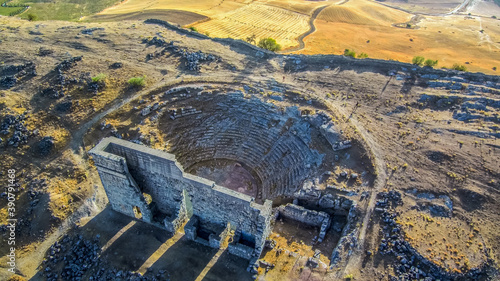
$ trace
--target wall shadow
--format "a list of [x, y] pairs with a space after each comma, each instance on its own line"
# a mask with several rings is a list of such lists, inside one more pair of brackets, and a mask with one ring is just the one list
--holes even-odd
[[166, 274], [170, 280], [175, 281], [179, 280], [182, 281], [195, 281], [200, 274], [217, 252], [217, 250], [200, 244], [190, 240], [185, 237], [182, 237], [163, 254], [148, 270], [145, 276], [149, 275], [156, 276], [161, 271], [166, 271]]
[[246, 281], [254, 280], [251, 273], [245, 270], [248, 266], [249, 262], [248, 260], [235, 256], [231, 254], [226, 250], [221, 255], [217, 261], [208, 272], [202, 280], [207, 281], [231, 280]]
[[101, 258], [107, 260], [109, 264], [117, 267], [132, 271], [137, 271], [156, 250], [172, 236], [169, 232], [143, 222], [138, 221], [121, 235], [102, 253]]

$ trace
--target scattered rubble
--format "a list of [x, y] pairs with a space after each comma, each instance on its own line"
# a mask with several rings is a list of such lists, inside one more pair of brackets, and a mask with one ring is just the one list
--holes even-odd
[[47, 136], [43, 138], [42, 139], [38, 144], [38, 152], [43, 156], [50, 154], [55, 145], [55, 141], [53, 137]]
[[[16, 116], [8, 114], [4, 118], [0, 126], [0, 135], [9, 137], [4, 141], [6, 146], [19, 147], [20, 145], [27, 144], [28, 139], [32, 136], [36, 134], [26, 128], [26, 120], [30, 117], [25, 113]], [[0, 137], [0, 145], [4, 142]]]
[[9, 65], [3, 66], [0, 70], [0, 87], [6, 88], [10, 88], [14, 87], [19, 80], [25, 77], [31, 77], [37, 75], [35, 63], [31, 62], [26, 62], [28, 63], [17, 65]]

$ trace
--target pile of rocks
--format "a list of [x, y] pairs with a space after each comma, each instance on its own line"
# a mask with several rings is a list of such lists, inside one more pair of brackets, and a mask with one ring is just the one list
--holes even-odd
[[73, 57], [69, 59], [63, 61], [56, 66], [54, 70], [56, 74], [56, 82], [54, 86], [51, 86], [42, 90], [41, 93], [42, 96], [46, 96], [55, 99], [61, 98], [65, 96], [65, 89], [68, 85], [72, 83], [76, 83], [81, 82], [75, 78], [70, 79], [63, 73], [75, 66], [78, 62], [82, 60], [82, 56], [77, 57]]
[[392, 190], [388, 192], [382, 192], [378, 194], [379, 198], [380, 198], [376, 203], [376, 210], [379, 211], [385, 211], [389, 208], [391, 207], [395, 207], [398, 205], [402, 204], [401, 193], [397, 191], [393, 190]]
[[40, 47], [38, 52], [38, 56], [47, 56], [52, 54], [55, 52], [51, 49], [45, 48], [44, 47]]
[[164, 49], [158, 52], [147, 54], [146, 59], [148, 60], [162, 56], [168, 51], [180, 56], [185, 60], [185, 66], [191, 71], [200, 71], [200, 62], [206, 62], [215, 61], [218, 59], [215, 55], [205, 53], [201, 51], [191, 52], [185, 49], [182, 49], [175, 45], [173, 41], [168, 42], [158, 37], [154, 37], [150, 39], [144, 38], [142, 42], [150, 46], [164, 47]]
[[80, 32], [83, 33], [81, 34], [92, 35], [94, 31], [103, 30], [105, 30], [105, 28], [102, 28], [95, 27], [91, 28], [84, 29]]
[[91, 79], [90, 79], [87, 84], [87, 88], [89, 92], [90, 92], [94, 95], [97, 95], [98, 91], [106, 88], [106, 84], [105, 80], [95, 81], [94, 81]]
[[42, 264], [42, 274], [48, 281], [65, 280], [89, 280], [93, 281], [100, 280], [134, 280], [138, 281], [155, 280], [168, 280], [165, 275], [165, 271], [160, 271], [157, 278], [148, 276], [144, 277], [137, 273], [127, 271], [119, 270], [108, 265], [106, 261], [100, 259], [101, 249], [99, 245], [100, 236], [98, 235], [93, 239], [85, 239], [80, 235], [76, 235], [72, 237], [65, 235], [59, 242], [55, 242], [49, 249], [47, 255]]
[[[13, 129], [14, 132], [12, 136], [5, 141], [7, 146], [17, 147], [28, 142], [29, 137], [33, 136], [38, 134], [38, 130], [29, 131], [25, 125], [26, 119], [30, 117], [24, 113], [16, 116], [8, 114], [4, 118], [0, 126], [0, 135], [9, 135]], [[5, 140], [0, 139], [0, 144]]]
[[37, 204], [38, 202], [38, 197], [45, 192], [48, 186], [47, 181], [45, 178], [35, 178], [28, 182], [26, 188], [27, 186], [27, 193], [30, 198], [30, 205], [33, 206]]
[[142, 41], [142, 43], [146, 44], [149, 46], [165, 47], [174, 45], [174, 43], [173, 41], [167, 42], [167, 41], [162, 39], [155, 36], [155, 37], [148, 39], [150, 38], [144, 38]]
[[194, 52], [190, 52], [186, 50], [180, 50], [179, 53], [182, 57], [182, 58], [186, 59], [185, 65], [189, 70], [194, 71], [199, 71], [200, 69], [200, 62], [213, 61], [217, 60], [215, 59], [217, 58], [213, 55], [204, 53], [202, 51]]
[[[80, 235], [72, 238], [65, 236], [60, 242], [55, 242], [49, 249], [47, 257], [43, 262], [43, 274], [47, 279], [56, 281], [60, 278], [64, 280], [80, 280], [87, 270], [93, 265], [97, 263], [100, 252], [99, 239], [99, 235], [93, 240], [86, 240]], [[56, 267], [60, 262], [64, 263], [62, 269], [56, 271]]]
[[75, 66], [76, 66], [77, 62], [81, 61], [84, 58], [81, 56], [76, 56], [78, 57], [73, 57], [69, 59], [63, 60], [62, 62], [57, 65], [55, 69], [57, 73], [61, 74], [64, 71], [66, 71], [70, 69]]
[[116, 62], [112, 64], [109, 66], [109, 68], [114, 69], [118, 69], [123, 67], [123, 63], [119, 62]]
[[75, 105], [76, 107], [79, 103], [78, 101], [74, 102], [70, 99], [68, 99], [59, 103], [55, 106], [55, 110], [59, 113], [70, 113], [74, 107]]
[[40, 155], [45, 156], [50, 154], [52, 150], [55, 146], [55, 141], [53, 137], [49, 136], [45, 136], [38, 144], [38, 151]]
[[11, 88], [22, 78], [28, 76], [36, 76], [37, 74], [36, 69], [36, 65], [32, 62], [28, 62], [20, 65], [9, 65], [5, 66], [0, 70], [1, 74], [0, 83], [0, 87], [7, 88]]

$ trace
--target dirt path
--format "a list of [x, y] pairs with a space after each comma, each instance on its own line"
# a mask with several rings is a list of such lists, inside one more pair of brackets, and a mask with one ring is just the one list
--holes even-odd
[[454, 9], [448, 13], [446, 14], [449, 15], [455, 14], [457, 13], [464, 8], [468, 6], [471, 2], [471, 0], [464, 0], [461, 4]]
[[315, 28], [314, 22], [321, 11], [330, 6], [331, 5], [324, 5], [326, 6], [322, 6], [315, 9], [309, 21], [310, 28], [309, 30], [298, 37], [297, 40], [299, 42], [299, 46], [284, 50], [279, 53], [287, 53], [292, 52], [299, 51], [305, 48], [304, 38], [316, 31], [316, 26]]
[[[350, 273], [360, 268], [361, 262], [362, 262], [361, 258], [366, 251], [365, 248], [365, 240], [368, 226], [374, 210], [376, 201], [376, 195], [385, 187], [387, 179], [386, 167], [383, 156], [384, 154], [382, 150], [376, 141], [369, 132], [365, 130], [361, 123], [357, 121], [355, 115], [349, 119], [350, 123], [356, 127], [359, 133], [365, 141], [368, 147], [366, 148], [372, 152], [374, 157], [374, 163], [377, 174], [377, 177], [374, 183], [362, 222], [359, 232], [357, 247], [348, 260], [343, 272], [339, 272], [338, 278], [342, 278], [345, 274]], [[346, 109], [336, 106], [332, 103], [328, 102], [329, 106], [334, 108], [340, 112], [345, 118], [350, 115]]]
[[316, 26], [315, 28], [314, 22], [321, 11], [322, 11], [326, 8], [332, 5], [343, 5], [349, 2], [349, 0], [343, 0], [335, 4], [332, 4], [319, 7], [314, 10], [309, 21], [310, 30], [309, 28], [309, 30], [298, 37], [297, 40], [300, 44], [298, 46], [283, 50], [284, 51], [278, 52], [281, 53], [287, 53], [299, 51], [305, 48], [304, 38], [316, 31]]

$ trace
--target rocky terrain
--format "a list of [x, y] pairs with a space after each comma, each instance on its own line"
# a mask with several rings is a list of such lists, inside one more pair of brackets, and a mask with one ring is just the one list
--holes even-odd
[[[16, 169], [14, 191], [1, 191], [0, 216], [2, 241], [10, 236], [8, 203], [9, 193], [15, 195], [16, 275], [35, 280], [181, 280], [203, 278], [212, 280], [314, 280], [493, 280], [498, 279], [500, 199], [499, 139], [500, 77], [483, 74], [434, 69], [396, 62], [329, 55], [281, 55], [262, 50], [245, 42], [229, 39], [212, 39], [195, 32], [155, 21], [127, 21], [116, 23], [29, 22], [0, 16], [1, 64], [0, 73], [0, 142], [1, 178], [7, 182], [8, 169]], [[275, 207], [289, 203], [295, 203], [333, 217], [333, 222], [322, 242], [318, 242], [319, 228], [308, 228], [277, 215], [274, 220], [274, 230], [260, 259], [253, 265], [232, 256], [191, 244], [176, 236], [169, 236], [140, 221], [126, 219], [106, 208], [107, 201], [97, 172], [87, 152], [104, 137], [114, 136], [173, 153], [186, 163], [203, 154], [189, 153], [203, 135], [200, 116], [223, 116], [224, 109], [236, 113], [230, 123], [221, 122], [243, 141], [254, 139], [246, 135], [255, 127], [266, 123], [254, 122], [245, 127], [238, 116], [265, 117], [293, 110], [314, 128], [308, 131], [284, 122], [259, 132], [262, 143], [272, 136], [294, 139], [292, 131], [309, 133], [308, 150], [313, 148], [325, 156], [317, 174], [310, 173], [281, 197], [273, 197]], [[0, 279], [6, 280], [12, 276], [7, 263], [10, 246], [3, 242], [0, 246]], [[331, 144], [319, 128], [330, 121], [345, 142]], [[231, 110], [229, 95], [235, 92], [244, 101], [254, 101], [253, 111], [243, 105]], [[272, 113], [258, 115], [260, 103]], [[298, 159], [311, 159], [303, 149]], [[284, 146], [297, 147], [292, 141], [284, 140]], [[308, 170], [314, 163], [301, 160]], [[182, 143], [182, 136], [189, 136], [191, 142]], [[280, 175], [277, 168], [269, 177]]]

